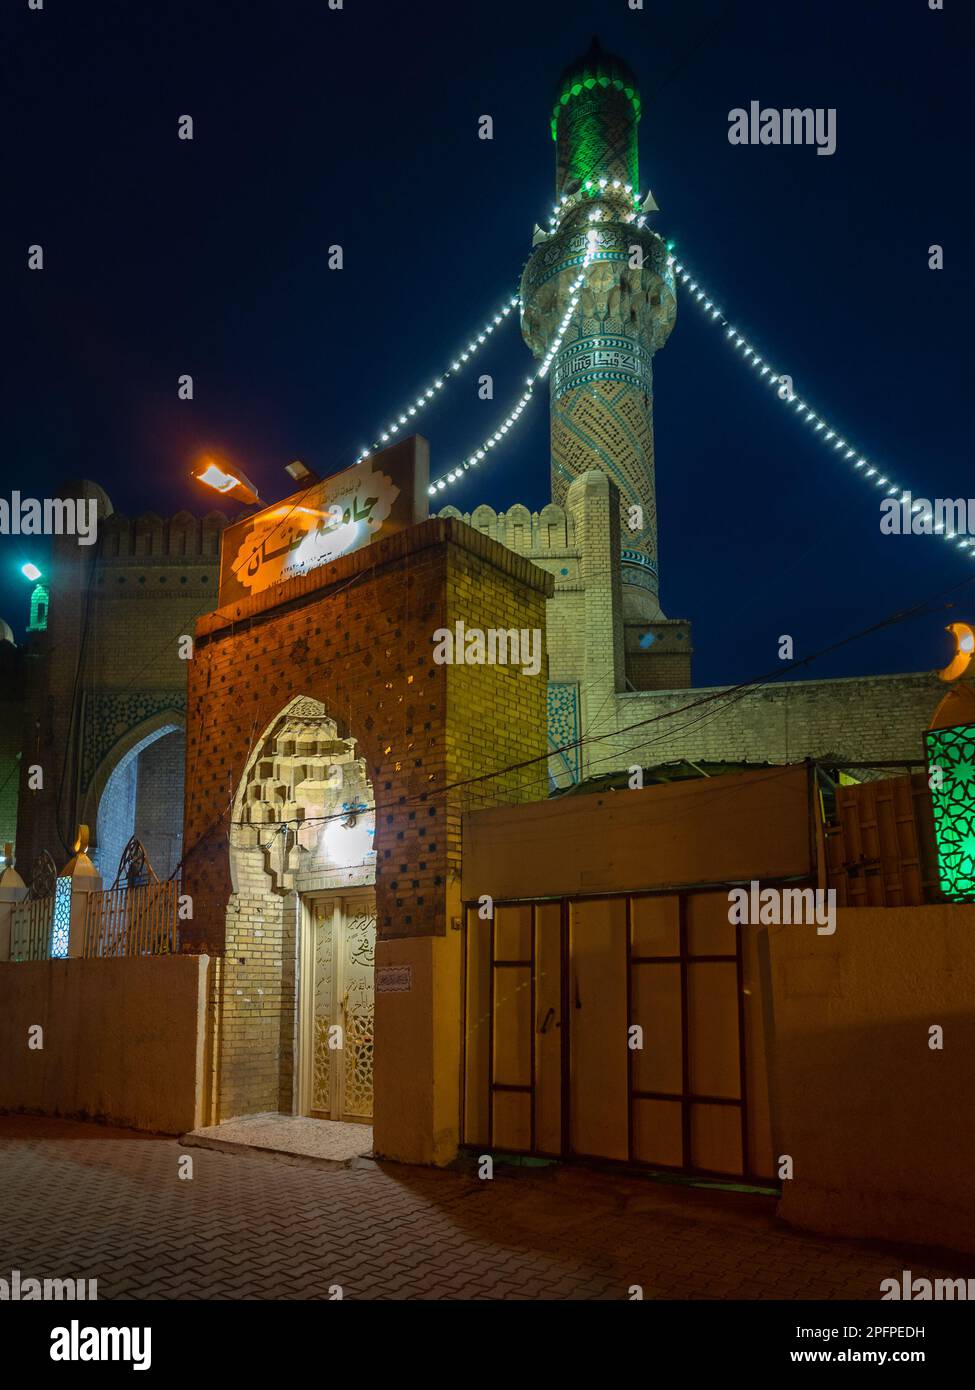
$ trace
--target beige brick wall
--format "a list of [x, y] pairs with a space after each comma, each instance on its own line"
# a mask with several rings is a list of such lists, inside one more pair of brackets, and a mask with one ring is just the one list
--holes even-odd
[[[719, 698], [681, 713], [685, 706], [730, 688], [717, 687], [620, 695], [615, 704], [616, 735], [593, 747], [592, 756], [603, 760], [600, 771], [641, 762], [645, 767], [680, 758], [714, 761], [795, 762], [809, 757], [844, 762], [923, 759], [922, 736], [946, 690], [934, 671], [909, 674], [776, 683], [739, 698]], [[623, 733], [628, 726], [651, 720], [645, 727]]]

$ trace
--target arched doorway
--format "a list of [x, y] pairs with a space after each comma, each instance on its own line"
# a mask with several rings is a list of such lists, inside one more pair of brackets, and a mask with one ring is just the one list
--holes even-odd
[[375, 802], [364, 759], [357, 757], [355, 739], [339, 737], [337, 725], [320, 702], [304, 695], [291, 701], [255, 743], [238, 787], [231, 821], [230, 854], [234, 896], [229, 911], [239, 913], [241, 902], [272, 898], [283, 919], [295, 922], [294, 961], [295, 1041], [293, 1111], [323, 1119], [372, 1121], [373, 989], [376, 920], [375, 899]]
[[104, 883], [109, 885], [114, 881], [122, 853], [133, 835], [140, 840], [158, 878], [168, 879], [179, 864], [181, 852], [185, 746], [185, 731], [175, 723], [165, 723], [142, 736], [119, 757], [105, 783], [98, 801], [94, 860]]
[[309, 1064], [299, 1068], [302, 1112], [317, 1118], [370, 1123], [373, 1113], [374, 1007], [374, 973], [376, 916], [374, 891], [361, 893], [315, 895], [307, 905], [311, 917], [306, 966], [307, 989], [298, 1016], [303, 1021], [302, 1042]]

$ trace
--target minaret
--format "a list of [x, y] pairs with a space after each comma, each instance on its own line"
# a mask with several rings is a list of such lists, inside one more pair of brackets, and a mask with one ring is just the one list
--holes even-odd
[[[644, 225], [647, 212], [657, 209], [650, 195], [640, 195], [638, 149], [639, 96], [635, 76], [621, 60], [603, 51], [595, 37], [588, 53], [567, 68], [557, 88], [551, 128], [556, 145], [556, 208], [548, 233], [536, 228], [534, 251], [524, 271], [521, 288], [523, 337], [538, 360], [549, 354], [574, 294], [579, 295], [550, 368], [552, 496], [562, 505], [570, 482], [590, 468], [603, 470], [620, 490], [624, 621], [635, 622], [659, 618], [652, 398], [652, 354], [666, 342], [676, 315], [674, 277], [666, 244]], [[582, 272], [585, 282], [574, 292], [572, 286]]]

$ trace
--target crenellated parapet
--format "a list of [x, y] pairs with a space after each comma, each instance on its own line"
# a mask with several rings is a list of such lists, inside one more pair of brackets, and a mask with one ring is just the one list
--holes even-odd
[[563, 706], [571, 686], [574, 701], [595, 699], [595, 707], [621, 689], [687, 688], [691, 680], [691, 624], [659, 613], [651, 620], [635, 620], [625, 611], [626, 563], [636, 560], [619, 520], [621, 497], [612, 479], [601, 469], [591, 468], [567, 485], [565, 507], [553, 502], [534, 512], [520, 503], [499, 511], [484, 503], [465, 513], [450, 505], [440, 510], [438, 516], [455, 518], [528, 559], [554, 576], [555, 592], [547, 601], [547, 649], [553, 695]]
[[541, 556], [560, 556], [575, 549], [575, 518], [562, 507], [551, 502], [539, 511], [532, 512], [522, 504], [514, 504], [506, 511], [496, 511], [487, 504], [481, 504], [471, 512], [462, 513], [451, 505], [441, 509], [438, 516], [460, 519], [476, 530], [519, 554], [533, 558]]
[[132, 518], [116, 513], [102, 520], [99, 527], [100, 555], [106, 560], [216, 562], [219, 558], [221, 532], [229, 523], [224, 513], [212, 511], [200, 518], [187, 511], [180, 511], [170, 518], [148, 512]]

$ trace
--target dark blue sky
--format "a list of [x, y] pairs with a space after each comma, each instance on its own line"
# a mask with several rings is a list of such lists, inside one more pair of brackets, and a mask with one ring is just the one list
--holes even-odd
[[[269, 499], [288, 491], [282, 465], [297, 456], [323, 473], [342, 468], [437, 372], [515, 286], [553, 195], [552, 88], [563, 66], [587, 47], [593, 31], [636, 70], [642, 89], [641, 178], [662, 208], [655, 221], [724, 310], [851, 442], [919, 497], [972, 496], [971, 4], [946, 0], [947, 13], [930, 12], [926, 0], [648, 0], [638, 13], [621, 0], [349, 1], [336, 13], [322, 0], [48, 0], [42, 13], [8, 0], [3, 25], [7, 212], [2, 230], [7, 351], [3, 487], [44, 497], [67, 475], [95, 478], [125, 513], [209, 506], [186, 474], [193, 452], [209, 443], [235, 457]], [[792, 633], [799, 656], [974, 573], [975, 563], [938, 540], [881, 537], [877, 494], [773, 399], [686, 295], [670, 342], [654, 361], [662, 604], [669, 614], [694, 620], [697, 684], [743, 679], [774, 665], [778, 634]], [[519, 394], [532, 363], [512, 316], [491, 347], [421, 420], [437, 474], [480, 442]], [[539, 397], [489, 464], [443, 496], [465, 510], [480, 501], [542, 505], [549, 493], [547, 402]], [[948, 658], [944, 622], [975, 615], [975, 583], [957, 610], [900, 626], [815, 664], [810, 676], [928, 668]], [[766, 106], [836, 107], [838, 151], [829, 158], [807, 148], [731, 147], [727, 112], [754, 99]], [[22, 631], [28, 591], [15, 568], [44, 550], [0, 536], [0, 613]], [[495, 375], [495, 402], [477, 400], [478, 372]], [[24, 269], [28, 244], [45, 246], [44, 272]], [[195, 401], [177, 401], [177, 377], [193, 373]], [[946, 270], [928, 270], [927, 247], [944, 244]], [[343, 244], [345, 270], [327, 270], [329, 244]], [[194, 116], [193, 143], [175, 138], [182, 113]], [[477, 118], [493, 115], [495, 140], [477, 140]]]

